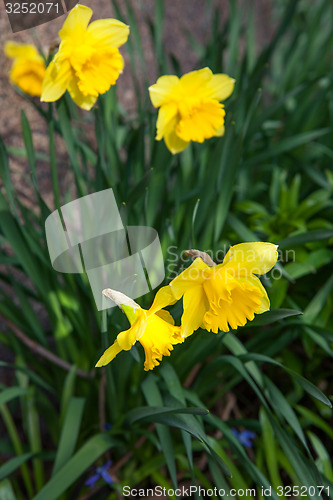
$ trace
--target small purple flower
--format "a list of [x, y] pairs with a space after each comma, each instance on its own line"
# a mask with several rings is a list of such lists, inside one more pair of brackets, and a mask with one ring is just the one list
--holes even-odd
[[110, 430], [112, 428], [112, 424], [108, 423], [105, 423], [104, 428], [106, 431]]
[[249, 448], [253, 447], [253, 443], [252, 440], [256, 438], [256, 434], [248, 430], [245, 430], [240, 432], [233, 428], [231, 430], [240, 443], [244, 446]]
[[100, 476], [99, 474], [96, 474], [87, 479], [89, 480], [87, 480], [85, 483], [85, 485], [91, 487], [89, 488], [94, 488], [96, 482], [99, 480]]
[[95, 484], [101, 477], [107, 483], [112, 485], [113, 481], [107, 470], [111, 465], [111, 461], [107, 461], [103, 466], [97, 468], [96, 470], [96, 474], [92, 475], [90, 478], [89, 477], [85, 483], [85, 485], [91, 487], [89, 488], [94, 488]]

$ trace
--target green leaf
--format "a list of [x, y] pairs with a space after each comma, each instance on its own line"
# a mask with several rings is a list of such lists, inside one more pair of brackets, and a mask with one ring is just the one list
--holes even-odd
[[117, 446], [119, 442], [106, 434], [97, 434], [88, 440], [76, 454], [61, 468], [37, 494], [32, 500], [57, 500], [61, 494], [65, 492], [79, 477], [83, 475], [90, 466], [102, 455], [111, 448]]
[[31, 170], [31, 174], [34, 186], [37, 191], [38, 191], [36, 172], [36, 159], [31, 130], [30, 125], [24, 110], [21, 110], [21, 119], [22, 133], [24, 141], [27, 157], [28, 162]]
[[27, 395], [28, 393], [29, 392], [25, 389], [20, 387], [13, 387], [3, 390], [0, 394], [0, 406], [8, 402], [17, 397]]
[[304, 233], [296, 234], [298, 235], [291, 236], [282, 240], [278, 241], [279, 248], [282, 249], [303, 245], [310, 242], [319, 241], [331, 238], [333, 235], [333, 230], [311, 230]]
[[[199, 425], [195, 426], [195, 427], [187, 422], [186, 419], [182, 418], [174, 412], [166, 412], [162, 413], [157, 413], [151, 421], [162, 423], [166, 425], [178, 428], [187, 432], [201, 442], [206, 446], [208, 451], [219, 465], [225, 474], [230, 477], [231, 475], [229, 470], [222, 459], [211, 447], [209, 440], [202, 430]], [[181, 413], [187, 413], [186, 411]], [[179, 411], [176, 413], [180, 413]]]
[[277, 144], [273, 145], [266, 151], [264, 151], [254, 156], [250, 159], [246, 161], [247, 168], [248, 166], [257, 164], [264, 161], [268, 159], [282, 154], [292, 150], [306, 144], [327, 134], [331, 131], [330, 128], [323, 128], [325, 129], [316, 130], [308, 132], [304, 132], [281, 140], [279, 140]]
[[302, 312], [290, 309], [274, 309], [269, 311], [268, 311], [256, 316], [254, 320], [246, 324], [245, 327], [253, 327], [262, 326], [276, 322], [281, 320], [285, 318], [304, 314]]
[[303, 319], [304, 323], [310, 324], [313, 323], [322, 310], [328, 298], [331, 294], [333, 287], [333, 276], [331, 276], [326, 282], [324, 286], [321, 288], [319, 290], [311, 301], [305, 309]]
[[331, 462], [330, 454], [329, 453], [320, 439], [316, 435], [311, 432], [307, 432], [308, 436], [315, 451], [318, 456], [317, 464], [318, 468], [322, 471], [326, 478], [333, 482], [333, 470]]
[[156, 420], [159, 416], [168, 415], [181, 414], [202, 415], [206, 415], [210, 412], [208, 410], [200, 408], [186, 408], [182, 407], [178, 408], [152, 407], [139, 407], [132, 410], [127, 413], [125, 419], [126, 425], [130, 426], [137, 421], [156, 422]]
[[80, 428], [85, 402], [85, 398], [71, 398], [68, 405], [62, 429], [58, 448], [52, 473], [52, 477], [68, 462], [74, 452]]
[[284, 365], [273, 359], [267, 356], [261, 354], [255, 353], [249, 353], [242, 355], [238, 356], [241, 360], [246, 361], [250, 360], [254, 361], [263, 362], [267, 362], [273, 364], [282, 368], [289, 373], [292, 377], [296, 379], [299, 384], [303, 387], [303, 389], [316, 399], [320, 401], [331, 408], [333, 407], [330, 401], [316, 386], [306, 379], [294, 371], [290, 369]]
[[281, 415], [287, 421], [298, 437], [302, 443], [309, 455], [311, 456], [301, 425], [294, 411], [289, 403], [280, 390], [276, 386], [268, 377], [264, 377], [264, 383], [268, 389], [269, 395], [269, 400], [273, 407], [276, 413]]
[[298, 405], [294, 406], [300, 414], [304, 417], [305, 421], [302, 426], [305, 427], [309, 425], [309, 424], [318, 428], [322, 430], [326, 435], [330, 437], [331, 440], [333, 440], [333, 430], [331, 426], [326, 422], [316, 413], [305, 407]]
[[55, 391], [53, 387], [46, 383], [43, 379], [33, 372], [25, 367], [22, 367], [18, 365], [15, 365], [1, 361], [0, 362], [0, 367], [5, 367], [10, 368], [16, 371], [16, 370], [21, 371], [26, 374], [27, 374], [30, 379], [36, 384], [53, 394], [55, 394]]
[[[164, 363], [161, 368], [160, 372], [168, 388], [170, 394], [181, 403], [185, 406], [186, 405], [186, 401], [182, 386], [176, 372], [172, 366], [168, 363]], [[181, 431], [191, 472], [193, 475], [193, 464], [192, 445], [191, 438], [189, 434], [183, 431]]]
[[264, 448], [266, 462], [272, 484], [275, 490], [276, 490], [278, 486], [283, 484], [279, 473], [279, 469], [277, 459], [276, 444], [274, 438], [274, 433], [271, 425], [265, 411], [262, 407], [260, 410], [260, 421], [262, 433], [263, 446]]
[[[34, 456], [35, 454], [31, 452], [20, 455], [19, 455], [19, 456], [15, 457], [0, 467], [0, 481], [7, 477], [11, 474], [19, 467], [24, 463]], [[1, 500], [4, 497], [0, 496]]]
[[16, 497], [11, 484], [7, 479], [5, 480], [0, 482], [0, 496], [1, 500], [17, 500], [17, 497]]
[[[156, 429], [162, 449], [167, 465], [174, 488], [177, 488], [177, 480], [175, 458], [175, 454], [174, 450], [170, 431], [167, 427], [157, 424]], [[163, 404], [162, 396], [161, 395], [154, 376], [151, 373], [144, 381], [142, 385], [142, 389], [146, 399], [148, 405], [158, 405], [162, 406]]]

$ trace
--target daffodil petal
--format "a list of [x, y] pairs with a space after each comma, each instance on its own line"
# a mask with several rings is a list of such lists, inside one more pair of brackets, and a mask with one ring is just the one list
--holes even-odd
[[205, 314], [209, 308], [209, 303], [203, 288], [201, 284], [193, 287], [185, 291], [183, 301], [183, 305], [184, 311], [182, 317], [181, 324], [181, 331], [182, 337], [187, 337], [200, 327], [203, 321]]
[[270, 270], [276, 263], [278, 258], [277, 245], [266, 242], [255, 242], [253, 243], [241, 243], [230, 248], [225, 257], [222, 264], [233, 270], [238, 276], [249, 276], [252, 274], [264, 274]]
[[182, 297], [187, 290], [204, 282], [205, 278], [203, 274], [203, 270], [210, 268], [198, 257], [187, 269], [180, 274], [168, 285], [170, 288], [175, 299], [178, 300]]
[[164, 75], [159, 78], [155, 84], [149, 87], [149, 92], [151, 101], [154, 107], [159, 107], [163, 104], [169, 101], [172, 94], [179, 82], [179, 78], [174, 75]]
[[156, 315], [168, 323], [172, 325], [174, 325], [174, 320], [171, 314], [167, 311], [163, 309], [163, 310], [158, 311], [157, 310]]
[[201, 94], [201, 88], [205, 89], [205, 87], [210, 80], [213, 74], [211, 70], [207, 67], [200, 70], [193, 71], [188, 73], [184, 75], [180, 78], [180, 85], [185, 89], [188, 95], [195, 94], [198, 90]]
[[127, 330], [119, 333], [117, 339], [119, 346], [124, 350], [130, 350], [131, 348], [141, 336], [145, 329], [147, 322], [145, 318], [141, 317]]
[[170, 284], [159, 289], [155, 296], [153, 303], [147, 314], [150, 316], [165, 307], [173, 304], [182, 297], [186, 290], [192, 287], [203, 283], [204, 279], [202, 272], [205, 269], [209, 268], [200, 258], [196, 258], [189, 267], [175, 278]]
[[116, 356], [122, 349], [119, 345], [117, 340], [115, 340], [114, 344], [109, 347], [103, 354], [96, 364], [95, 367], [100, 367], [104, 366], [113, 360]]
[[150, 316], [158, 311], [162, 310], [165, 307], [174, 304], [177, 300], [174, 296], [172, 292], [172, 290], [169, 285], [163, 287], [159, 289], [155, 296], [153, 303], [148, 312], [148, 316]]
[[129, 26], [128, 26], [122, 22], [115, 19], [100, 19], [92, 22], [88, 27], [87, 32], [94, 37], [96, 41], [94, 44], [103, 47], [118, 47], [122, 45], [127, 41], [129, 34]]
[[212, 99], [216, 99], [222, 101], [228, 98], [232, 93], [234, 89], [235, 81], [234, 79], [225, 74], [216, 74], [212, 75], [211, 79], [207, 82], [206, 86], [208, 93], [208, 97]]
[[165, 136], [170, 134], [174, 129], [176, 125], [176, 118], [178, 110], [176, 105], [173, 103], [169, 103], [171, 104], [166, 104], [161, 106], [158, 113], [157, 124], [156, 123], [157, 131], [156, 140], [161, 140]]
[[68, 38], [72, 38], [74, 33], [80, 34], [85, 31], [88, 25], [93, 13], [92, 9], [81, 4], [77, 4], [70, 12], [67, 17], [64, 23], [62, 28], [59, 33], [60, 39], [64, 40]]
[[187, 148], [189, 144], [189, 141], [185, 141], [177, 135], [177, 133], [173, 130], [171, 130], [170, 133], [166, 134], [164, 138], [166, 146], [172, 154], [176, 154], [181, 152]]
[[67, 88], [69, 82], [72, 77], [72, 70], [69, 61], [64, 61], [59, 65], [52, 61], [47, 68], [46, 71], [43, 83], [41, 101], [52, 102], [58, 100], [65, 92]]
[[[76, 77], [74, 75], [70, 80], [67, 85], [68, 90], [71, 96], [71, 97], [76, 104], [83, 109], [88, 110], [92, 108], [95, 103], [97, 99], [97, 96], [91, 95], [84, 95], [80, 90], [78, 86], [78, 82]], [[51, 99], [54, 100], [56, 99]]]
[[215, 135], [216, 137], [220, 137], [224, 135], [225, 131], [225, 126], [224, 124], [216, 130]]
[[26, 60], [32, 59], [43, 60], [36, 48], [32, 45], [26, 44], [22, 44], [11, 41], [7, 41], [4, 45], [4, 52], [7, 57], [12, 58], [22, 58]]

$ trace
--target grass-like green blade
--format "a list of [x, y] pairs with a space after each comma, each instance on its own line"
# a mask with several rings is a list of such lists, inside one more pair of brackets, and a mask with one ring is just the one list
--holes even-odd
[[254, 320], [246, 324], [244, 328], [262, 326], [274, 323], [281, 320], [289, 317], [298, 316], [304, 314], [300, 311], [298, 311], [291, 309], [274, 309], [276, 310], [271, 310], [256, 316]]
[[295, 405], [295, 409], [303, 416], [303, 427], [305, 428], [309, 426], [309, 425], [314, 426], [322, 430], [326, 434], [333, 440], [333, 430], [331, 426], [322, 418], [320, 416], [309, 409], [303, 406]]
[[54, 394], [54, 388], [47, 383], [38, 375], [32, 371], [27, 368], [23, 366], [16, 365], [0, 361], [0, 367], [6, 367], [11, 369], [20, 371], [23, 373], [27, 374], [30, 379], [36, 384], [41, 387], [45, 390], [49, 392], [50, 394]]
[[333, 470], [330, 455], [328, 451], [321, 440], [313, 432], [308, 432], [308, 436], [315, 451], [318, 456], [319, 466], [325, 476], [331, 481], [333, 481]]
[[57, 500], [61, 494], [65, 492], [101, 455], [111, 448], [119, 444], [115, 439], [105, 434], [97, 434], [88, 440], [72, 458], [61, 468], [58, 471], [34, 497], [32, 500]]
[[321, 229], [317, 230], [312, 230], [292, 236], [284, 239], [277, 242], [280, 249], [284, 249], [297, 246], [303, 245], [306, 243], [328, 239], [333, 237], [333, 230], [325, 229]]
[[34, 456], [34, 453], [30, 452], [15, 457], [0, 467], [0, 482], [11, 474], [19, 467], [24, 463]]
[[[164, 363], [162, 367], [160, 372], [171, 395], [175, 397], [179, 402], [185, 406], [186, 402], [185, 397], [181, 383], [174, 368], [168, 363]], [[181, 431], [191, 472], [193, 476], [193, 463], [192, 444], [190, 435], [184, 431]]]
[[[162, 450], [166, 460], [167, 465], [174, 488], [177, 488], [177, 478], [176, 471], [175, 454], [172, 442], [170, 430], [166, 427], [157, 423], [156, 429], [160, 442]], [[163, 400], [158, 387], [154, 376], [151, 375], [146, 378], [142, 384], [142, 389], [145, 396], [147, 402], [149, 406], [163, 406]]]
[[9, 480], [7, 479], [6, 479], [0, 482], [0, 498], [3, 500], [17, 500], [17, 498], [15, 494], [11, 484]]
[[32, 134], [29, 122], [25, 113], [23, 109], [21, 112], [21, 119], [22, 133], [24, 141], [26, 152], [27, 159], [31, 170], [31, 175], [34, 186], [38, 193], [38, 189], [36, 173], [36, 158], [35, 151], [33, 143]]
[[247, 167], [254, 165], [287, 152], [295, 149], [319, 138], [331, 132], [331, 128], [325, 128], [323, 129], [301, 133], [294, 136], [279, 140], [277, 144], [270, 147], [268, 151], [264, 151], [254, 156], [250, 159], [246, 161]]
[[0, 394], [0, 405], [2, 405], [18, 397], [27, 395], [28, 393], [27, 389], [20, 387], [9, 387], [11, 388], [4, 389]]
[[281, 414], [286, 421], [287, 421], [298, 437], [302, 443], [309, 455], [311, 456], [309, 448], [301, 425], [292, 407], [282, 393], [276, 386], [269, 378], [265, 376], [264, 379], [265, 384], [268, 389], [269, 397], [268, 399], [274, 408], [277, 414]]
[[72, 398], [69, 402], [62, 429], [58, 448], [52, 473], [52, 477], [66, 464], [73, 454], [76, 444], [81, 424], [85, 400], [84, 398]]
[[308, 393], [319, 401], [332, 408], [332, 405], [330, 401], [316, 386], [306, 379], [294, 371], [270, 357], [261, 354], [255, 353], [247, 353], [249, 354], [240, 355], [239, 358], [244, 361], [252, 360], [254, 361], [271, 363], [276, 365], [282, 368], [289, 373], [292, 377], [296, 379], [303, 388]]
[[333, 287], [333, 276], [331, 276], [326, 282], [324, 286], [318, 291], [311, 301], [307, 306], [304, 312], [303, 318], [302, 318], [305, 323], [310, 324], [314, 323], [317, 317], [322, 310], [328, 298], [331, 294]]
[[263, 448], [264, 448], [265, 458], [270, 479], [275, 490], [276, 490], [279, 485], [283, 484], [279, 472], [279, 467], [277, 459], [276, 447], [275, 443], [273, 430], [271, 425], [263, 408], [261, 408], [259, 413], [261, 428]]
[[208, 410], [201, 408], [182, 408], [184, 407], [177, 408], [155, 407], [140, 407], [135, 409], [128, 412], [125, 418], [125, 423], [129, 426], [138, 421], [155, 421], [159, 416], [168, 415], [179, 414], [202, 415], [206, 415], [210, 412]]

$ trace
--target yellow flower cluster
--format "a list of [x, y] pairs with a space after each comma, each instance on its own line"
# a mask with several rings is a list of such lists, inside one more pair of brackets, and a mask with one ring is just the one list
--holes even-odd
[[[234, 330], [254, 319], [254, 315], [269, 311], [270, 303], [265, 289], [256, 275], [266, 274], [275, 264], [278, 257], [277, 246], [267, 242], [255, 242], [238, 244], [230, 248], [221, 264], [216, 265], [212, 262], [206, 263], [198, 256], [191, 265], [166, 286], [159, 290], [150, 309], [146, 311], [133, 301], [121, 293], [106, 289], [105, 294], [120, 306], [126, 314], [131, 324], [129, 329], [120, 333], [112, 346], [107, 349], [97, 363], [97, 368], [106, 365], [122, 350], [128, 350], [138, 341], [143, 345], [145, 353], [144, 369], [149, 370], [158, 365], [163, 356], [169, 356], [174, 345], [182, 342], [200, 327], [213, 332]], [[183, 297], [183, 312], [180, 326], [174, 326], [173, 318], [164, 308], [176, 302]]]
[[[113, 19], [97, 20], [89, 23], [93, 13], [91, 9], [79, 4], [72, 9], [59, 33], [61, 42], [58, 50], [47, 68], [43, 59], [34, 46], [8, 42], [5, 46], [5, 54], [14, 60], [10, 75], [12, 83], [31, 96], [39, 96], [42, 102], [56, 102], [67, 90], [76, 104], [83, 109], [90, 110], [100, 95], [108, 91], [116, 82], [125, 65], [118, 48], [126, 42], [129, 35], [129, 27], [120, 21]], [[213, 74], [208, 67], [184, 75], [180, 78], [173, 75], [163, 75], [148, 89], [153, 106], [159, 108], [156, 140], [164, 139], [166, 145], [172, 154], [182, 152], [191, 141], [202, 143], [206, 139], [224, 134], [224, 106], [220, 103], [232, 94], [235, 80], [224, 74]]]

